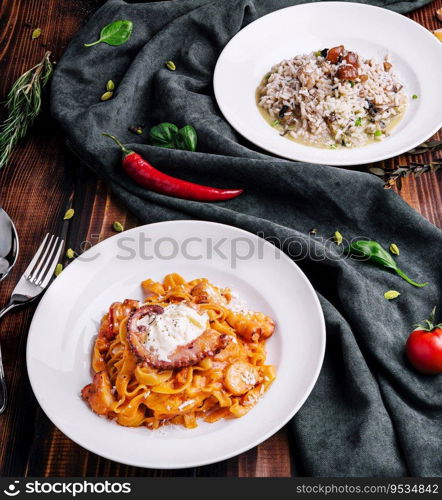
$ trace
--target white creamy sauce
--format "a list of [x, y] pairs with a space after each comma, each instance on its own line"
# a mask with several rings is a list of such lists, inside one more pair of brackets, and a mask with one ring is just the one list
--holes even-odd
[[157, 355], [159, 360], [165, 361], [169, 361], [169, 356], [180, 346], [188, 344], [197, 338], [208, 328], [209, 320], [207, 313], [200, 314], [194, 309], [184, 304], [170, 304], [164, 308], [164, 313], [153, 316], [146, 315], [137, 322], [137, 326], [144, 326], [147, 330], [146, 348], [152, 351]]
[[246, 302], [241, 298], [239, 296], [236, 292], [232, 291], [231, 292], [231, 299], [227, 306], [227, 308], [231, 310], [232, 312], [241, 313], [245, 314], [249, 312]]

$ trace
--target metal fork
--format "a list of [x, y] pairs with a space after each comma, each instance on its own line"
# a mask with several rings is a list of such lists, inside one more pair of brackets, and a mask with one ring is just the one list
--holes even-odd
[[[35, 299], [46, 289], [53, 275], [61, 253], [64, 241], [60, 238], [48, 233], [13, 291], [9, 302], [4, 308], [0, 310], [0, 318], [13, 308], [32, 302]], [[0, 415], [4, 412], [7, 402], [7, 393], [6, 384], [0, 347]]]

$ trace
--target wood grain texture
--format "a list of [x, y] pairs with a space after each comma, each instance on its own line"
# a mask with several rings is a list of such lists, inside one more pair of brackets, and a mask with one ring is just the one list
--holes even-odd
[[[0, 331], [7, 378], [11, 395], [9, 407], [0, 420], [0, 474], [4, 476], [118, 476], [122, 477], [145, 476], [223, 476], [246, 477], [283, 477], [293, 475], [293, 456], [297, 444], [289, 442], [287, 429], [283, 429], [258, 447], [230, 460], [204, 467], [174, 471], [150, 470], [126, 466], [102, 458], [88, 452], [71, 441], [55, 428], [37, 404], [30, 387], [25, 366], [25, 349], [27, 332], [36, 306], [31, 306], [11, 313], [2, 320]], [[113, 234], [112, 223], [117, 219], [127, 228], [135, 227], [139, 222], [111, 194], [108, 186], [88, 172], [65, 150], [61, 134], [45, 109], [28, 136], [17, 148], [9, 166], [0, 172], [0, 203], [16, 222], [21, 244], [20, 260], [9, 278], [0, 285], [0, 305], [5, 303], [21, 273], [47, 231], [60, 231], [62, 218], [68, 203], [72, 203], [77, 215], [67, 223], [67, 246], [79, 252]], [[102, 4], [102, 0], [13, 0], [0, 3], [0, 100], [4, 98], [13, 81], [25, 70], [40, 60], [45, 50], [52, 50], [56, 60], [62, 54], [70, 39], [94, 10]], [[419, 178], [408, 178], [403, 180], [400, 194], [407, 202], [435, 225], [442, 228], [441, 193], [441, 175], [426, 174]], [[408, 16], [430, 29], [441, 27], [434, 14], [436, 8], [442, 7], [442, 0], [438, 0]], [[391, 167], [406, 163], [410, 158], [403, 156], [385, 162]], [[42, 29], [42, 36], [36, 40], [31, 40], [31, 32], [38, 27]], [[429, 155], [417, 157], [415, 161], [429, 161]]]

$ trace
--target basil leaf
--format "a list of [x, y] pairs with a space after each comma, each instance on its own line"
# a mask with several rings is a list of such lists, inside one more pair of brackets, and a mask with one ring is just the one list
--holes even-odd
[[101, 30], [100, 34], [100, 38], [96, 41], [88, 44], [84, 44], [85, 47], [89, 47], [97, 44], [103, 42], [109, 45], [114, 46], [118, 46], [124, 43], [128, 40], [132, 33], [133, 27], [133, 22], [126, 20], [118, 20], [114, 22], [107, 25]]
[[411, 279], [401, 270], [398, 267], [395, 260], [378, 242], [370, 240], [360, 240], [354, 242], [347, 248], [348, 252], [357, 256], [362, 256], [367, 258], [368, 260], [381, 266], [392, 270], [411, 285], [418, 287], [423, 287], [428, 285], [428, 282], [421, 284], [416, 282]]
[[189, 125], [185, 125], [185, 126], [181, 128], [178, 132], [176, 139], [176, 144], [179, 149], [191, 151], [195, 151], [197, 146], [197, 134], [193, 126]]
[[175, 146], [176, 136], [178, 132], [178, 127], [171, 123], [165, 122], [151, 128], [150, 132], [150, 136], [152, 144], [156, 146], [168, 148], [174, 148]]
[[393, 269], [397, 267], [394, 259], [387, 251], [383, 249], [381, 245], [375, 241], [363, 240], [353, 242], [350, 246], [352, 252], [365, 257], [383, 266]]

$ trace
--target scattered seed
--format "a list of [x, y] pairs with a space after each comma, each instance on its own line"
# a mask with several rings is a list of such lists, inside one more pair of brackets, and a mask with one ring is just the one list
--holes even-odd
[[130, 126], [128, 130], [133, 133], [139, 135], [141, 135], [143, 133], [143, 129], [142, 126]]
[[389, 248], [390, 252], [395, 255], [399, 255], [400, 253], [398, 246], [396, 244], [392, 243]]
[[328, 148], [333, 150], [337, 149], [337, 145], [335, 144], [330, 144], [329, 146], [330, 147]]
[[124, 227], [120, 222], [116, 221], [114, 223], [113, 221], [112, 228], [117, 232], [122, 232], [124, 231]]
[[115, 85], [113, 81], [111, 80], [109, 80], [106, 85], [106, 90], [109, 91], [113, 91], [115, 89]]
[[54, 274], [56, 277], [60, 275], [60, 274], [63, 270], [63, 266], [60, 262], [59, 265], [58, 263], [55, 269]]
[[32, 39], [36, 39], [40, 37], [42, 33], [42, 29], [41, 28], [37, 28], [33, 30], [32, 35]]
[[168, 61], [165, 63], [167, 68], [171, 71], [175, 71], [176, 70], [176, 66], [174, 62], [172, 61]]
[[75, 212], [74, 209], [71, 208], [66, 211], [63, 219], [66, 220], [68, 220], [72, 218]]
[[397, 291], [393, 290], [390, 290], [384, 293], [384, 298], [388, 300], [392, 300], [398, 297], [401, 294]]
[[74, 250], [70, 248], [66, 251], [66, 256], [69, 260], [70, 259], [74, 258], [75, 254]]
[[335, 231], [333, 238], [336, 244], [338, 245], [342, 244], [343, 240], [343, 236], [342, 235], [339, 231]]
[[108, 91], [101, 95], [100, 100], [102, 101], [106, 101], [112, 98], [113, 94], [113, 92], [112, 91]]

